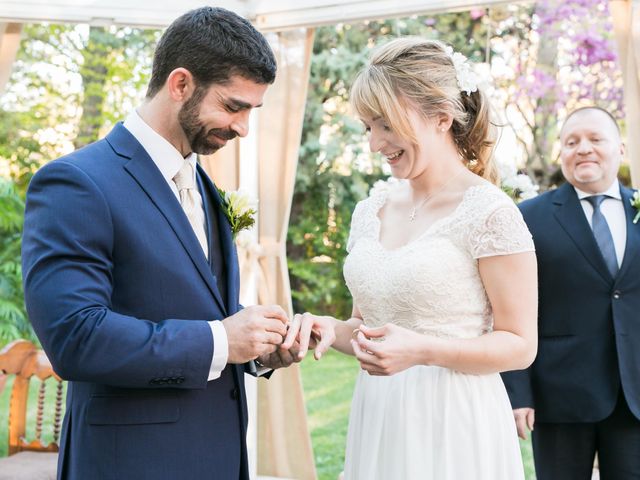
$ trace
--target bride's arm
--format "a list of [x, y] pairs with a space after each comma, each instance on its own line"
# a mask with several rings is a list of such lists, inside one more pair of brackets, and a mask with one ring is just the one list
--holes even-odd
[[358, 329], [363, 323], [363, 321], [358, 307], [354, 304], [351, 317], [344, 321], [333, 319], [335, 323], [334, 327], [336, 335], [336, 339], [332, 346], [337, 350], [345, 354], [354, 355], [354, 351], [350, 341], [354, 330]]
[[452, 340], [439, 352], [435, 352], [431, 361], [446, 367], [463, 372], [480, 374], [525, 369], [535, 360], [537, 349], [537, 267], [535, 254], [531, 252], [489, 257], [479, 259], [479, 272], [492, 308], [494, 321], [493, 332], [471, 339]]
[[528, 253], [488, 257], [479, 259], [479, 271], [493, 311], [494, 321], [493, 331], [482, 336], [469, 339], [459, 339], [439, 338], [421, 334], [392, 325], [374, 329], [361, 328], [367, 337], [375, 339], [384, 338], [384, 341], [372, 341], [359, 334], [355, 354], [364, 369], [375, 375], [390, 375], [414, 365], [436, 365], [469, 374], [483, 374], [528, 368], [534, 359], [537, 351], [537, 270], [535, 253]]

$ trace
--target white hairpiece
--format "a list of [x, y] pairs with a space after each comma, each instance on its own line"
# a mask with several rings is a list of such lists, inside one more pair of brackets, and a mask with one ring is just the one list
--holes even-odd
[[458, 86], [462, 92], [464, 92], [468, 95], [478, 90], [479, 76], [474, 72], [471, 64], [463, 54], [459, 52], [454, 52], [453, 48], [446, 45], [445, 50], [451, 59], [455, 68]]

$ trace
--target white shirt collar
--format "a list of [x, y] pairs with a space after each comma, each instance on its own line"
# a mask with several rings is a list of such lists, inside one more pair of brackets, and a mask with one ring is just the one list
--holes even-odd
[[[620, 191], [619, 182], [616, 177], [613, 182], [608, 189], [602, 192], [598, 192], [597, 194], [605, 195], [622, 201]], [[581, 200], [591, 196], [596, 195], [594, 194], [585, 192], [581, 190], [574, 186], [574, 188], [576, 191], [579, 199]]]
[[[123, 124], [126, 129], [137, 139], [149, 155], [160, 171], [167, 182], [171, 185], [175, 176], [183, 165], [185, 159], [177, 149], [166, 139], [150, 127], [140, 116], [134, 109], [127, 117]], [[185, 158], [192, 164], [195, 179], [196, 163], [197, 155], [193, 152]]]

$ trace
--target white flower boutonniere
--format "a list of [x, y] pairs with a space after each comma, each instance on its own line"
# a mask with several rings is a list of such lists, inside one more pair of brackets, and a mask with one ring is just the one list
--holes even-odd
[[250, 200], [249, 196], [239, 191], [226, 192], [222, 189], [216, 187], [222, 199], [222, 208], [230, 224], [233, 238], [242, 230], [251, 228], [255, 222], [254, 216], [257, 212], [255, 205], [258, 202]]
[[631, 199], [630, 200], [631, 205], [635, 208], [637, 212], [633, 220], [633, 223], [636, 224], [640, 219], [640, 191], [635, 191]]

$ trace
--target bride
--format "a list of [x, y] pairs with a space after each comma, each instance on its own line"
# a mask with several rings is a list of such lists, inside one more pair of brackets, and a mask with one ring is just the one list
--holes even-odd
[[390, 42], [376, 51], [351, 88], [351, 100], [368, 133], [371, 150], [385, 155], [394, 179], [373, 188], [369, 197], [358, 204], [353, 215], [344, 275], [354, 301], [352, 317], [345, 321], [306, 314], [297, 322], [313, 324], [333, 322], [336, 336], [333, 348], [356, 357], [362, 367], [357, 380], [349, 422], [344, 479], [515, 480], [525, 478], [512, 412], [499, 372], [526, 368], [534, 359], [537, 346], [536, 318], [537, 310], [536, 263], [532, 239], [515, 204], [494, 184], [497, 180], [491, 157], [492, 145], [489, 105], [466, 58], [438, 42], [404, 37]]

